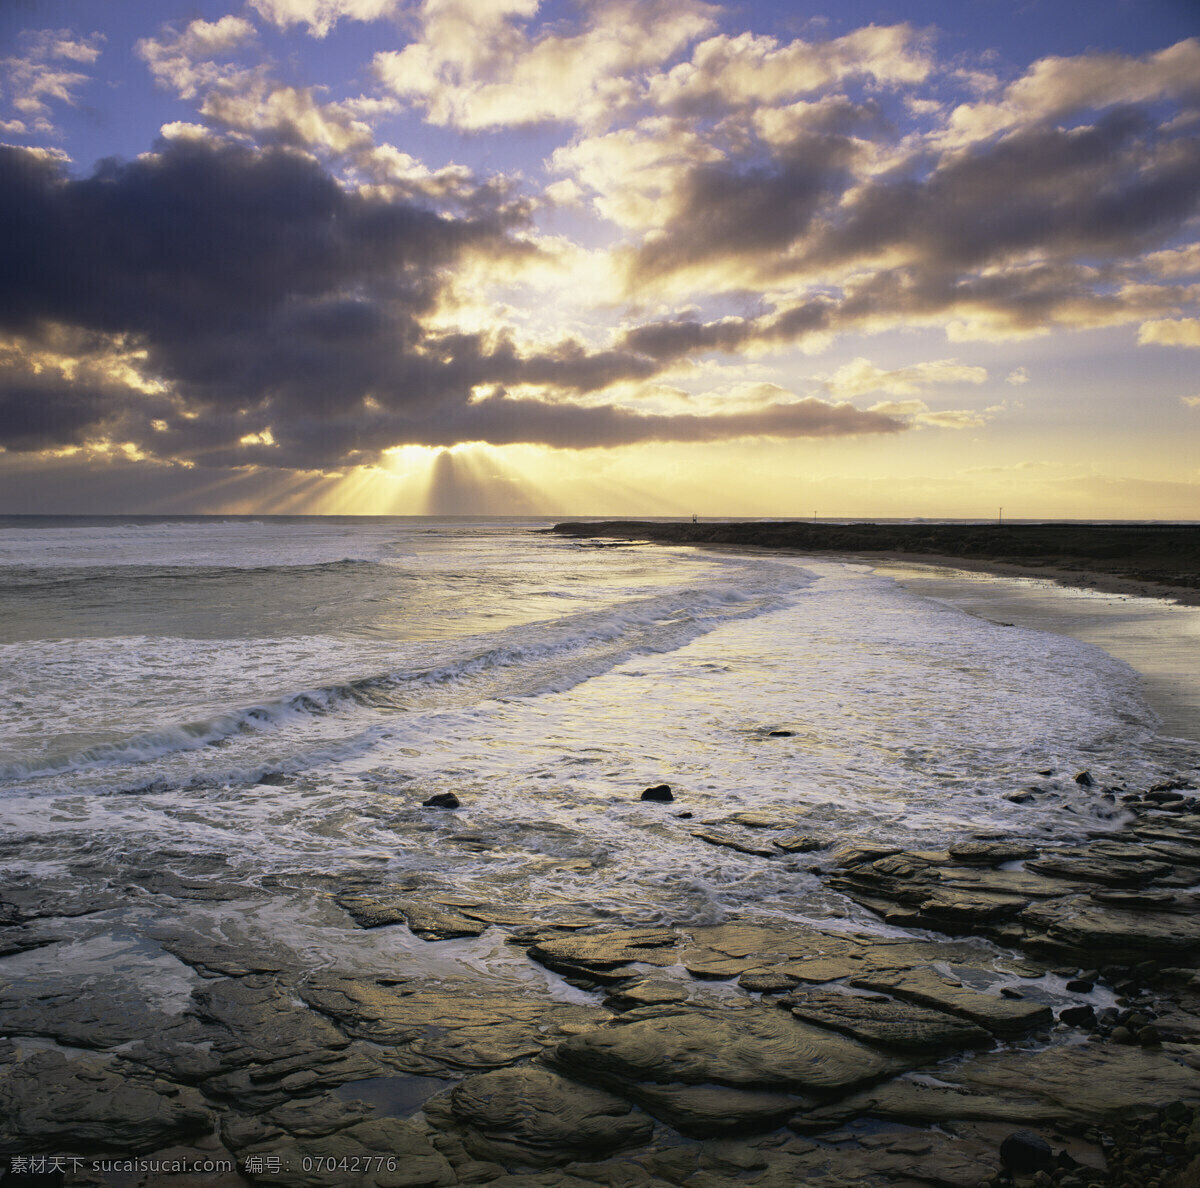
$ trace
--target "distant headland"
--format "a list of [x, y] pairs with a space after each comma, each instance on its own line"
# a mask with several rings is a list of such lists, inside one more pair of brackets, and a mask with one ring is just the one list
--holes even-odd
[[552, 533], [576, 538], [618, 538], [661, 543], [784, 549], [805, 553], [829, 552], [871, 559], [943, 564], [1010, 575], [1038, 576], [1064, 584], [1121, 593], [1170, 598], [1191, 605], [1200, 605], [1200, 526], [1168, 524], [1011, 523], [825, 523], [810, 521], [716, 521], [705, 522], [621, 521], [564, 522], [553, 526]]

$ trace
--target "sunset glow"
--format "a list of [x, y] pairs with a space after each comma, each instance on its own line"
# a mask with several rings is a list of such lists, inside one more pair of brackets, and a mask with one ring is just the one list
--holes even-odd
[[1200, 22], [1188, 3], [1040, 0], [1017, 11], [993, 3], [811, 6], [622, 0], [583, 5], [533, 0], [146, 0], [101, 7], [79, 0], [32, 0], [0, 11], [0, 193], [6, 226], [0, 323], [0, 511], [216, 512], [561, 515], [989, 516], [1200, 519]]

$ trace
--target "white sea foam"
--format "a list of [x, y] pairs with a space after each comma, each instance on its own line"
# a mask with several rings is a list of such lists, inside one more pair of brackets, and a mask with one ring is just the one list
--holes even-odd
[[[397, 587], [380, 587], [353, 565], [310, 576], [317, 549], [301, 530], [292, 555], [281, 527], [209, 526], [209, 552], [237, 554], [251, 532], [272, 540], [274, 570], [200, 578], [221, 596], [186, 612], [189, 633], [21, 635], [0, 648], [0, 723], [6, 736], [0, 816], [20, 846], [14, 867], [65, 877], [80, 852], [120, 867], [151, 853], [164, 865], [219, 853], [233, 879], [259, 884], [265, 875], [371, 868], [408, 881], [546, 912], [585, 906], [623, 920], [712, 922], [745, 911], [882, 928], [810, 873], [828, 852], [761, 858], [706, 844], [693, 831], [743, 810], [770, 813], [795, 830], [837, 843], [859, 839], [928, 847], [982, 831], [1064, 840], [1119, 824], [1119, 806], [1102, 795], [1106, 784], [1154, 780], [1165, 760], [1134, 671], [1097, 648], [1066, 636], [1000, 626], [912, 592], [862, 566], [824, 560], [658, 548], [599, 549], [487, 527], [464, 534], [373, 524], [340, 544], [345, 554], [375, 554], [396, 570]], [[108, 597], [144, 598], [139, 566], [159, 545], [154, 535], [122, 579], [120, 566], [95, 571]], [[88, 607], [88, 582], [71, 585], [58, 612], [85, 623], [114, 610]], [[363, 588], [399, 625], [373, 636]], [[640, 789], [664, 781], [675, 789], [674, 805], [640, 803]], [[422, 800], [454, 790], [464, 807], [451, 813], [421, 808]], [[1039, 791], [1028, 805], [1004, 797], [1030, 784]], [[156, 627], [181, 621], [169, 606], [154, 611]], [[1071, 778], [1085, 766], [1099, 783], [1088, 791]], [[771, 834], [727, 823], [745, 841]], [[280, 632], [279, 606], [293, 627], [321, 628]], [[80, 555], [101, 546], [84, 534]]]

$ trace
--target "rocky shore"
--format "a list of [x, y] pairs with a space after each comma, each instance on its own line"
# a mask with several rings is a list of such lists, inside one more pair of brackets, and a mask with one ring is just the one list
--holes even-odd
[[[1186, 1188], [1200, 1183], [1200, 811], [1193, 771], [1137, 791], [1098, 788], [1083, 771], [1067, 783], [1107, 802], [1123, 825], [1072, 846], [1010, 835], [972, 837], [941, 851], [908, 852], [798, 835], [785, 809], [692, 821], [680, 801], [658, 805], [690, 828], [697, 845], [727, 846], [767, 863], [798, 852], [820, 878], [884, 922], [882, 932], [799, 924], [765, 916], [702, 926], [621, 924], [578, 909], [535, 918], [523, 910], [398, 884], [361, 871], [300, 874], [254, 889], [224, 879], [220, 860], [168, 878], [160, 874], [77, 865], [72, 890], [18, 882], [0, 892], [0, 1146], [11, 1183], [304, 1186], [358, 1184], [388, 1188], [490, 1184], [498, 1188], [619, 1188], [834, 1185]], [[348, 930], [408, 929], [430, 955], [501, 934], [514, 962], [545, 975], [520, 993], [484, 979], [440, 976], [432, 960], [371, 977], [313, 964], [300, 952], [231, 940], [231, 932], [162, 925], [141, 941], [189, 975], [184, 1001], [151, 997], [119, 975], [33, 998], [6, 988], [5, 961], [61, 944], [71, 921], [115, 911], [148, 895], [161, 902], [217, 904], [236, 916], [277, 895], [290, 912], [318, 908]], [[45, 1169], [48, 1157], [65, 1173], [57, 1181], [21, 1179]], [[200, 1160], [225, 1171], [186, 1172]]]
[[1105, 525], [1062, 523], [1028, 524], [966, 524], [824, 523], [808, 521], [710, 522], [596, 521], [557, 524], [551, 532], [577, 538], [615, 538], [678, 544], [694, 544], [787, 549], [806, 553], [825, 552], [957, 565], [1005, 573], [1032, 575], [1069, 585], [1170, 598], [1192, 605], [1200, 605], [1200, 527], [1180, 525]]

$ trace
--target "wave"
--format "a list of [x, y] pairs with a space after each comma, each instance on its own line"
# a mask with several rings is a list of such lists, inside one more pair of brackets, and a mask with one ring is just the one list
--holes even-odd
[[477, 700], [535, 696], [564, 690], [609, 671], [634, 655], [667, 652], [678, 648], [727, 621], [755, 616], [783, 606], [804, 579], [789, 569], [786, 584], [753, 593], [727, 584], [648, 597], [607, 610], [587, 612], [502, 632], [497, 643], [429, 667], [395, 670], [315, 687], [192, 722], [179, 723], [34, 762], [0, 764], [0, 781], [6, 782], [123, 764], [139, 764], [217, 744], [240, 734], [279, 729], [293, 721], [358, 710], [387, 713], [457, 704], [467, 697]]

